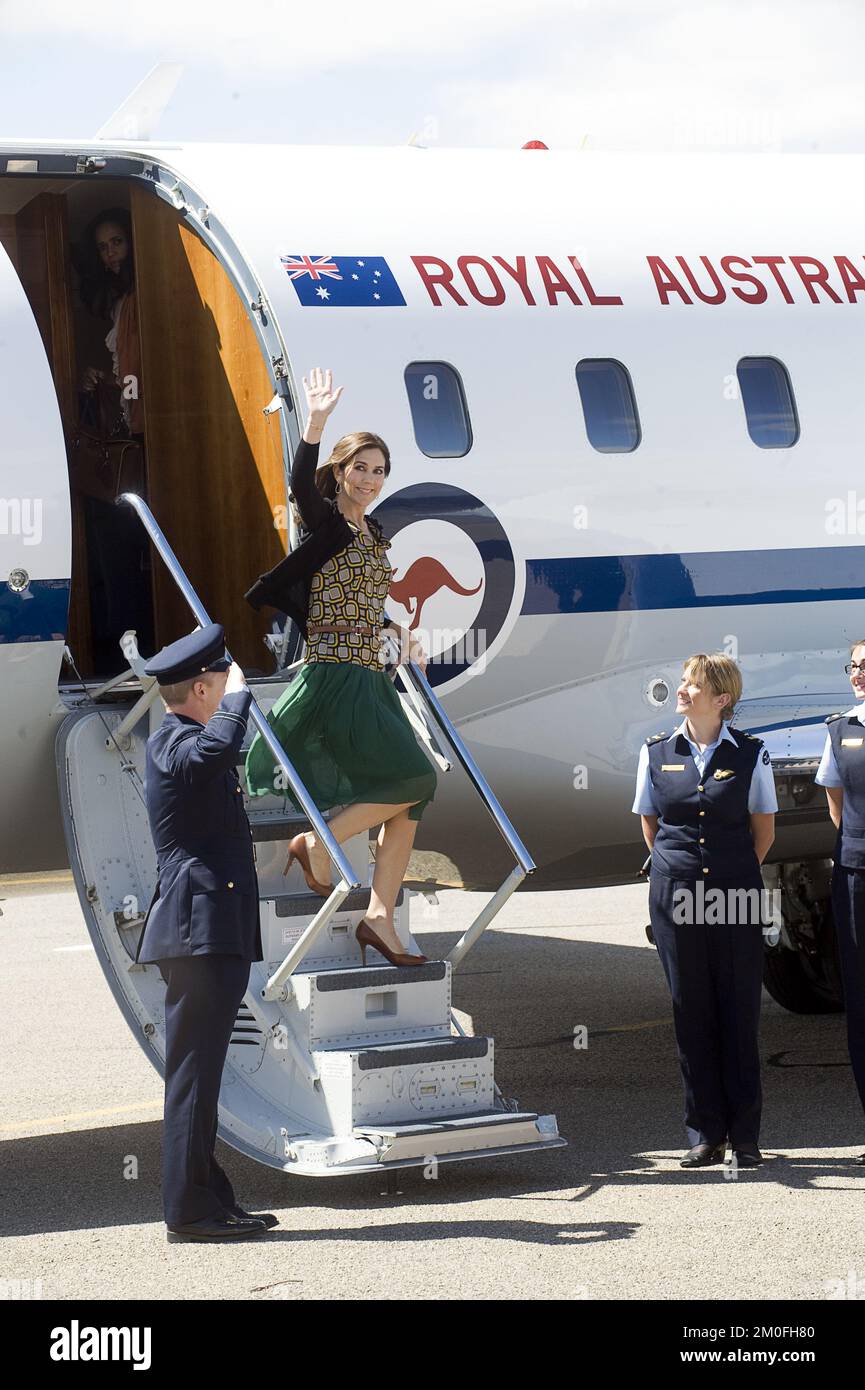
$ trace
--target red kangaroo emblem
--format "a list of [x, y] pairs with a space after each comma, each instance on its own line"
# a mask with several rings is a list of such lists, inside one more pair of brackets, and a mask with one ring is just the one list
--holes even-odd
[[393, 578], [388, 593], [413, 616], [408, 630], [415, 630], [419, 624], [422, 609], [427, 600], [444, 588], [461, 595], [473, 595], [480, 590], [483, 580], [473, 589], [464, 588], [457, 583], [440, 561], [433, 557], [423, 556], [414, 561], [401, 579], [396, 579], [397, 571], [393, 570]]

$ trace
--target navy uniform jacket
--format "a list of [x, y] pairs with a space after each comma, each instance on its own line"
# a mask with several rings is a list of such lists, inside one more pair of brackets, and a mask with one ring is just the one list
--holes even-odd
[[222, 953], [236, 954], [250, 961], [262, 959], [258, 889], [251, 832], [235, 767], [245, 732], [251, 693], [247, 690], [225, 695], [207, 725], [171, 711], [147, 742], [145, 796], [158, 863], [157, 889], [139, 943], [136, 959], [146, 963], [172, 957]]

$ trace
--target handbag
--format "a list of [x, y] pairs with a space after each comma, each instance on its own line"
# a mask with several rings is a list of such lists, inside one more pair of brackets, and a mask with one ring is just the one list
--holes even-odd
[[[69, 438], [67, 446], [71, 487], [74, 491], [111, 504], [122, 493], [128, 491], [144, 496], [146, 489], [146, 474], [143, 448], [138, 441], [129, 437], [124, 416], [116, 407], [110, 388], [100, 379], [94, 391], [87, 393], [93, 402], [93, 409], [82, 409], [82, 417]], [[85, 421], [88, 413], [91, 421]]]

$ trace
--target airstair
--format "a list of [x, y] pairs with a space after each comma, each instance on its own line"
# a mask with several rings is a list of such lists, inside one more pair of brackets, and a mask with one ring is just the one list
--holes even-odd
[[[452, 974], [534, 864], [420, 668], [413, 663], [397, 667], [405, 711], [431, 759], [445, 772], [457, 761], [464, 768], [514, 856], [515, 867], [446, 957], [418, 967], [394, 967], [371, 949], [363, 966], [354, 932], [366, 910], [373, 869], [368, 832], [338, 845], [265, 718], [301, 663], [270, 676], [251, 682], [250, 728], [245, 748], [259, 729], [303, 813], [281, 795], [245, 799], [256, 853], [264, 960], [251, 965], [249, 988], [235, 1021], [220, 1092], [219, 1135], [235, 1149], [284, 1172], [322, 1175], [424, 1166], [563, 1146], [554, 1116], [523, 1111], [496, 1084], [493, 1038], [466, 1036], [452, 1008]], [[56, 759], [70, 863], [93, 944], [111, 989], [137, 1039], [160, 1074], [164, 1071], [164, 983], [157, 966], [135, 963], [136, 946], [156, 881], [156, 862], [143, 795], [146, 740], [164, 715], [156, 683], [146, 675], [132, 635], [122, 644], [130, 669], [95, 692], [60, 726]], [[310, 826], [328, 850], [336, 881], [328, 899], [309, 892], [297, 863], [284, 875], [288, 839]], [[200, 626], [210, 620], [145, 502], [126, 493]], [[418, 950], [410, 929], [411, 891], [401, 889], [394, 923], [405, 950]], [[131, 674], [139, 679], [142, 692], [132, 707], [111, 702]]]

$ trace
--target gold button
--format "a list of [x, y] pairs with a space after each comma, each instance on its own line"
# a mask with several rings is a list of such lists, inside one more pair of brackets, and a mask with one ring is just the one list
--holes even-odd
[[700, 837], [699, 841], [700, 845], [705, 843], [705, 839], [704, 837]]
[[708, 868], [703, 868], [702, 872], [704, 873], [702, 874], [708, 874], [709, 871]]
[[705, 815], [705, 811], [704, 810], [700, 810], [699, 812], [699, 816], [701, 816], [701, 817]]
[[701, 784], [698, 787], [698, 791], [702, 792], [703, 790], [704, 792], [704, 786], [705, 785]]
[[233, 881], [229, 881], [227, 885], [229, 889], [231, 889], [235, 886]]

